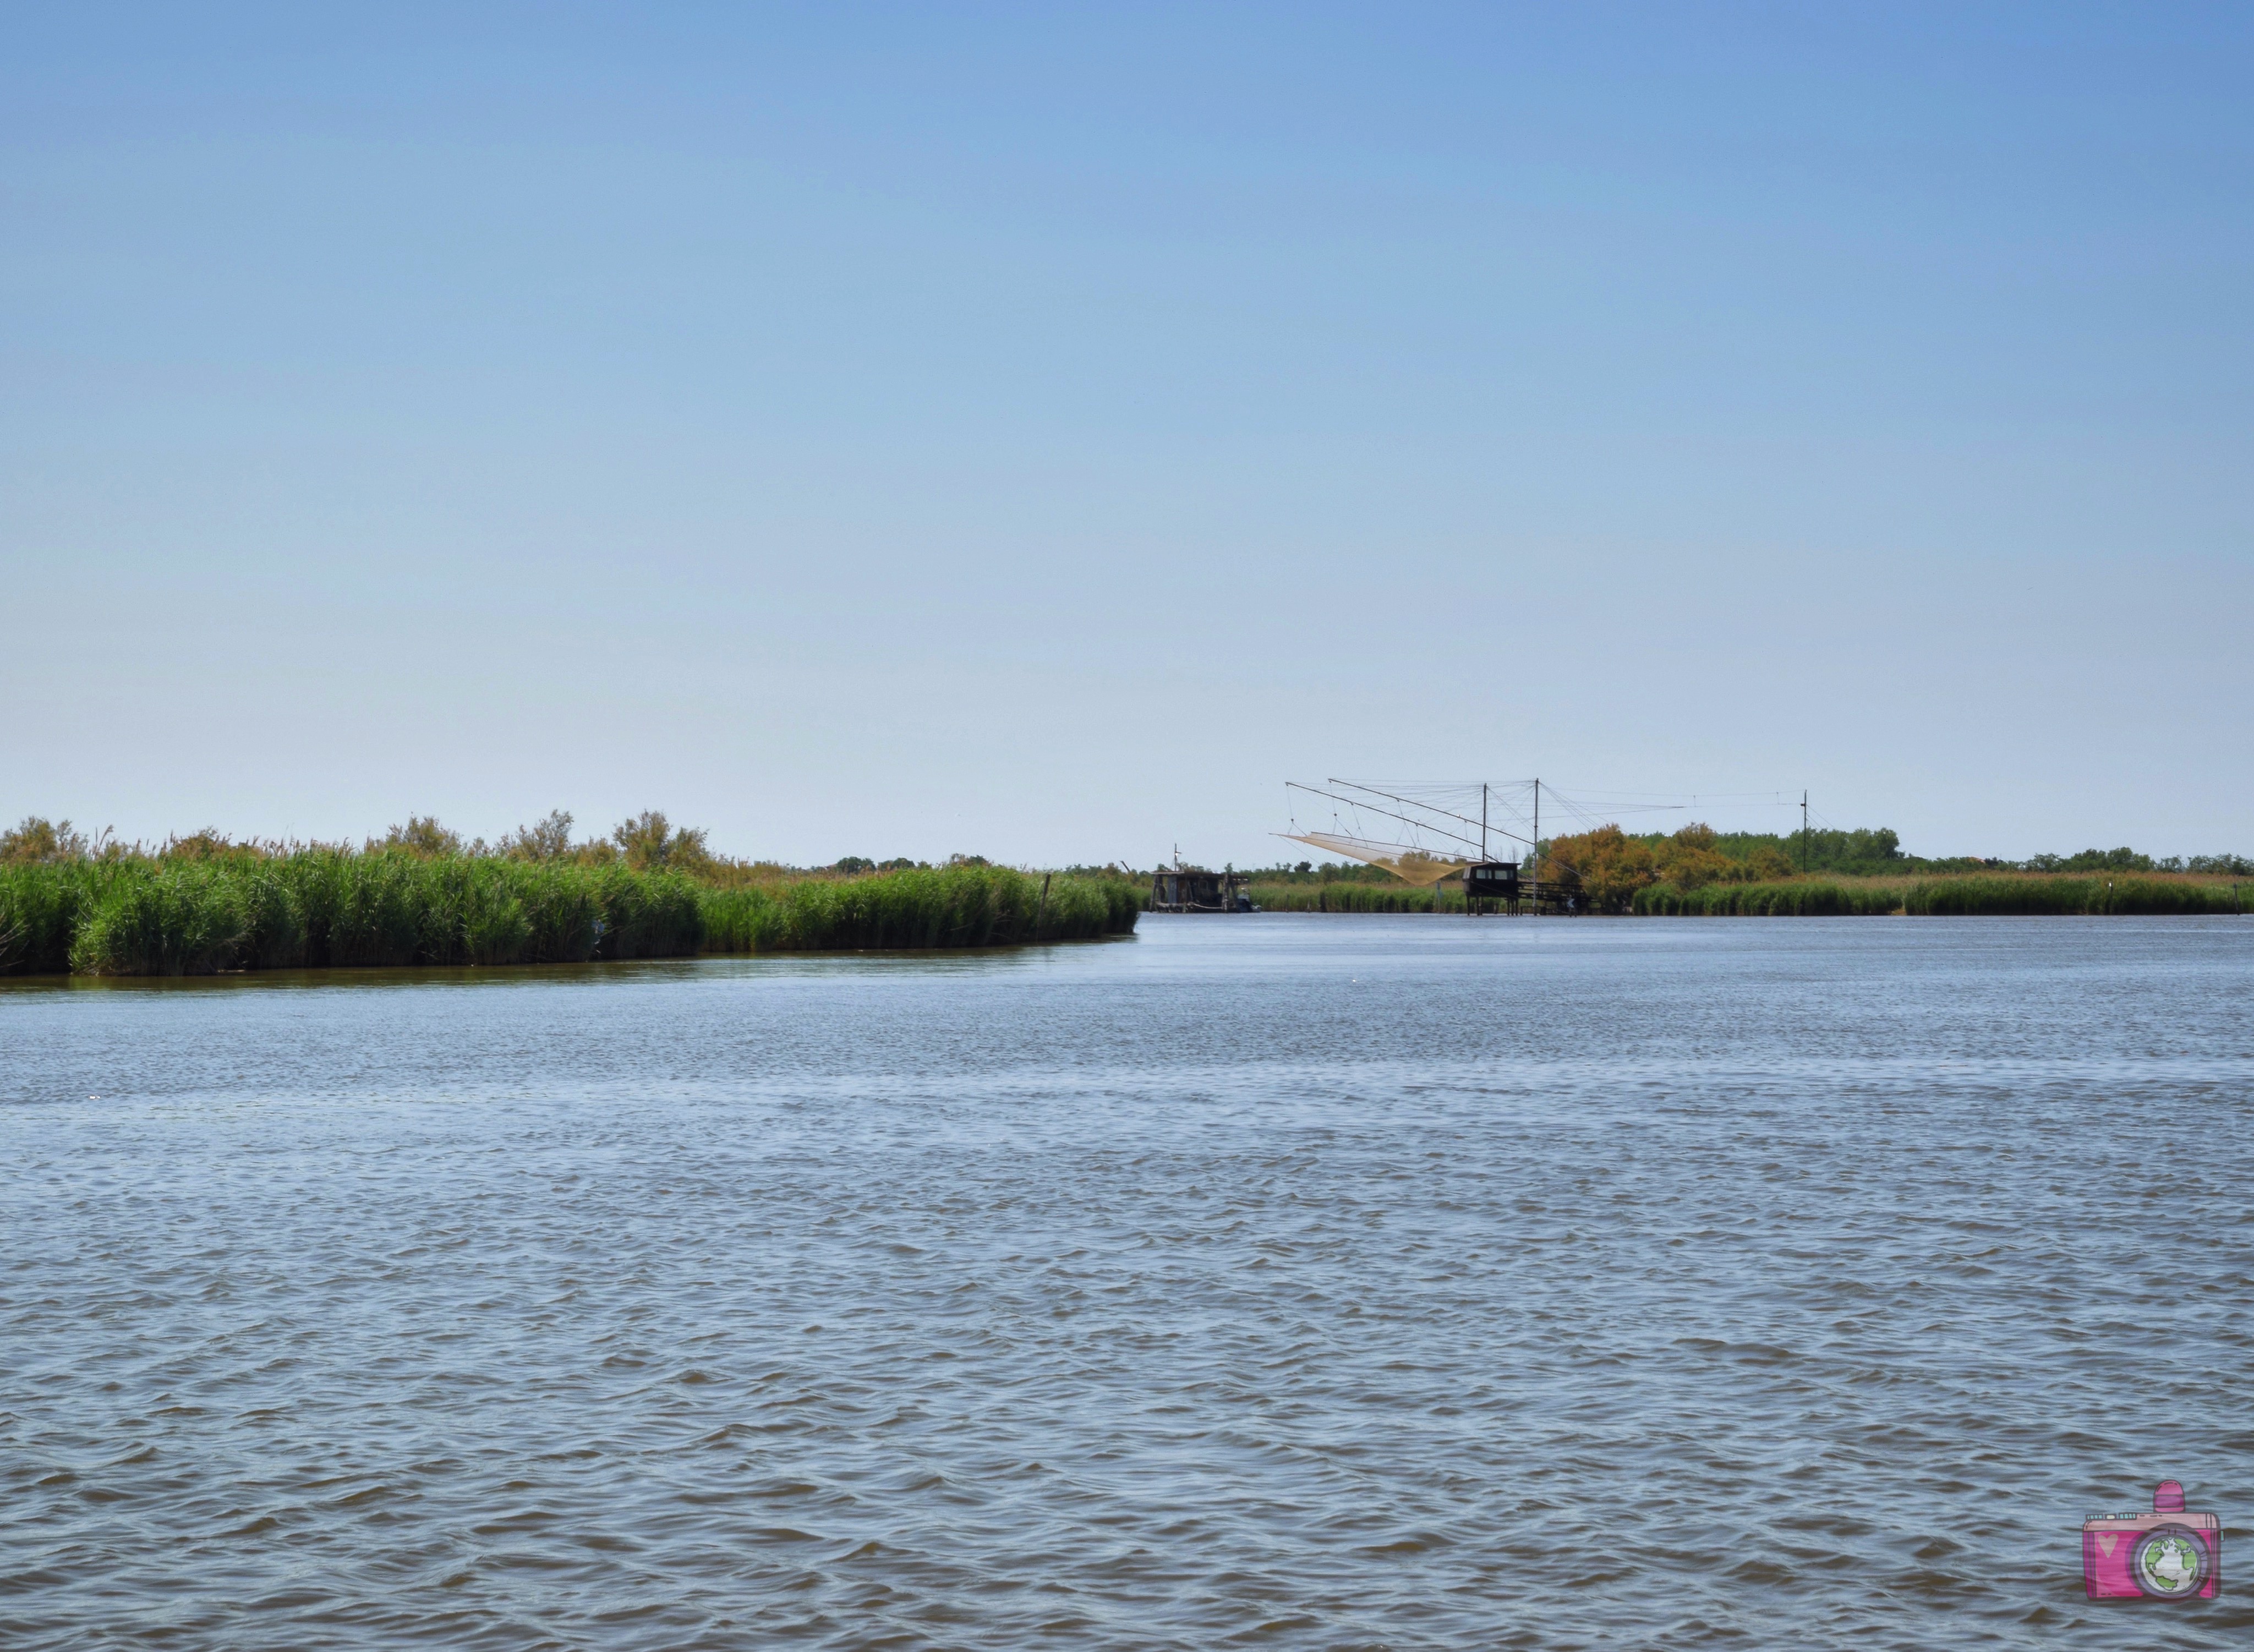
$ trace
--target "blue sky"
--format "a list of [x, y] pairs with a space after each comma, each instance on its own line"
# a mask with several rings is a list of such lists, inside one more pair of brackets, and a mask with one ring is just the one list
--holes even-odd
[[[2254, 850], [2248, 735], [2254, 387], [2254, 12], [2216, 7], [391, 8], [377, 18], [278, 8], [24, 10], [0, 64], [1, 807], [120, 829], [357, 836], [416, 811], [491, 836], [560, 805], [593, 829], [647, 806], [708, 826], [722, 849], [794, 859], [975, 851], [1012, 861], [1273, 858], [1287, 778], [1544, 779], [1588, 793], [1811, 794], [1825, 819], [1897, 828], [1921, 853]], [[1741, 798], [1700, 808], [1721, 826], [1784, 826], [1784, 809]]]

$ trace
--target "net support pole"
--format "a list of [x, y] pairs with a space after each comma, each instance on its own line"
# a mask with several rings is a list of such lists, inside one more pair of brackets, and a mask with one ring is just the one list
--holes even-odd
[[[1487, 782], [1481, 782], [1480, 862], [1483, 865], [1489, 861], [1488, 816], [1488, 786]], [[1473, 902], [1469, 897], [1468, 879], [1466, 885], [1466, 918], [1474, 915]]]
[[1538, 777], [1534, 780], [1533, 806], [1533, 847], [1530, 853], [1532, 871], [1530, 885], [1530, 914], [1538, 918], [1540, 836], [1539, 820], [1540, 790]]

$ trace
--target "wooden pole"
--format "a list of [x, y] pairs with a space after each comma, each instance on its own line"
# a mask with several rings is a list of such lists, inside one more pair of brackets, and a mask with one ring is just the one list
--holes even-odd
[[1529, 905], [1530, 915], [1539, 917], [1539, 807], [1540, 798], [1539, 781], [1537, 777], [1534, 782], [1533, 825], [1533, 844], [1530, 854], [1532, 871], [1530, 885]]

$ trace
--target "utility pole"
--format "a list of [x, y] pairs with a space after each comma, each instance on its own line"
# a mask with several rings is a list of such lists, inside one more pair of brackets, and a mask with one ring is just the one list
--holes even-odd
[[[1489, 860], [1488, 821], [1488, 784], [1482, 781], [1481, 816], [1480, 861], [1483, 865]], [[1469, 878], [1467, 874], [1466, 881], [1467, 917], [1475, 915], [1474, 904], [1469, 896]]]
[[1529, 902], [1530, 915], [1538, 916], [1539, 880], [1539, 800], [1540, 791], [1538, 776], [1534, 781], [1532, 846], [1530, 854], [1532, 868], [1530, 881]]
[[1803, 816], [1802, 854], [1802, 872], [1804, 875], [1810, 869], [1810, 850], [1812, 846], [1810, 836], [1808, 794], [1804, 788], [1802, 806]]

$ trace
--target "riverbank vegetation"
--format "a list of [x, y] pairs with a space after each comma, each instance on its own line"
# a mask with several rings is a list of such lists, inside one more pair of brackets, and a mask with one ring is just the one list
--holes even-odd
[[1346, 879], [1294, 882], [1276, 880], [1263, 872], [1247, 886], [1247, 893], [1256, 906], [1264, 911], [1354, 913], [1390, 913], [1433, 912], [1436, 898], [1446, 903], [1432, 888], [1410, 886], [1387, 873], [1381, 874], [1383, 879]]
[[[1696, 823], [1672, 834], [1628, 834], [1614, 824], [1544, 841], [1539, 870], [1544, 894], [1569, 896], [1577, 913], [1650, 915], [1981, 915], [2110, 914], [2172, 914], [2254, 913], [2254, 858], [2226, 854], [2164, 860], [2125, 848], [2036, 856], [2020, 863], [1978, 858], [1928, 858], [1905, 855], [1892, 830], [1822, 830], [1802, 835], [1722, 833]], [[1464, 910], [1459, 886], [1411, 887], [1376, 866], [1298, 863], [1253, 872], [1249, 896], [1264, 911], [1413, 913]]]
[[802, 878], [710, 890], [703, 900], [704, 950], [732, 953], [856, 948], [970, 948], [1039, 941], [1092, 938], [1131, 931], [1148, 894], [1141, 885], [1123, 878], [1081, 875], [1035, 875], [990, 865], [960, 863], [940, 868], [908, 867], [836, 878]]
[[1687, 890], [1663, 883], [1648, 886], [1635, 895], [1632, 909], [1640, 915], [2076, 915], [2080, 914], [2180, 915], [2254, 913], [2254, 884], [2242, 888], [2226, 879], [2164, 874], [2114, 878], [2013, 872], [1998, 874], [1900, 879], [1811, 878], [1781, 883], [1715, 885]]
[[963, 857], [941, 866], [854, 860], [850, 867], [804, 870], [713, 856], [702, 832], [678, 829], [654, 812], [622, 824], [607, 840], [575, 844], [563, 814], [494, 844], [467, 843], [424, 817], [361, 845], [240, 844], [206, 831], [151, 849], [122, 846], [37, 819], [0, 836], [0, 974], [160, 975], [323, 967], [547, 963], [766, 951], [978, 947], [1095, 937], [1131, 931], [1144, 896], [1140, 885], [1104, 875], [1043, 876]]
[[1813, 833], [1820, 871], [1800, 873], [1789, 857], [1794, 840], [1745, 834], [1723, 835], [1697, 823], [1671, 835], [1631, 836], [1611, 825], [1546, 843], [1540, 869], [1545, 888], [1571, 890], [1591, 912], [1659, 915], [2010, 914], [2231, 913], [2254, 909], [2254, 886], [2242, 890], [2233, 878], [2243, 872], [2254, 886], [2254, 864], [2230, 854], [2161, 862], [2128, 849], [2034, 857], [2024, 863], [1978, 859], [1931, 860], [1903, 856], [1893, 830]]

